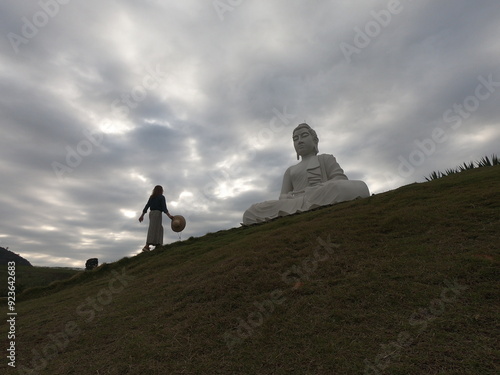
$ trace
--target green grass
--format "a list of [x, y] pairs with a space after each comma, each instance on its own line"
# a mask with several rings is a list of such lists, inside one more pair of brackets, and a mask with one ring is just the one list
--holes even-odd
[[[54, 282], [67, 279], [78, 273], [79, 271], [74, 269], [62, 267], [54, 267], [22, 266], [16, 265], [16, 289], [17, 293], [20, 293], [27, 289], [34, 288], [43, 288]], [[7, 280], [8, 275], [7, 272], [7, 265], [2, 265], [0, 268], [0, 280]], [[0, 284], [0, 297], [6, 297], [8, 291], [6, 282]]]
[[[27, 290], [17, 304], [16, 344], [17, 366], [40, 366], [40, 374], [372, 374], [496, 374], [500, 373], [499, 332], [499, 260], [498, 241], [500, 225], [500, 166], [469, 170], [425, 183], [408, 185], [393, 191], [280, 219], [264, 224], [218, 232], [166, 246], [159, 250], [120, 260], [47, 287]], [[6, 337], [6, 327], [1, 325], [0, 336]]]

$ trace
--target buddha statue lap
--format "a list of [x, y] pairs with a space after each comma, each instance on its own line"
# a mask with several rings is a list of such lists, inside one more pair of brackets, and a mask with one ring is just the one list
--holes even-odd
[[243, 214], [243, 225], [249, 225], [270, 220], [275, 218], [309, 210], [318, 207], [369, 196], [368, 186], [361, 180], [349, 180], [333, 155], [325, 154], [318, 155], [318, 146], [319, 140], [315, 131], [308, 124], [300, 124], [293, 132], [293, 140], [295, 149], [297, 153], [297, 158], [301, 157], [301, 162], [288, 168], [284, 174], [281, 192], [278, 200], [272, 200], [254, 204]]

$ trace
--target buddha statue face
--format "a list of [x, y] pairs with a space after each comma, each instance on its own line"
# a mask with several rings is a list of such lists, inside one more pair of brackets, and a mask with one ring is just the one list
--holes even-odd
[[294, 147], [296, 151], [297, 155], [297, 159], [299, 159], [299, 155], [303, 157], [311, 155], [316, 155], [318, 152], [318, 146], [319, 140], [315, 131], [308, 125], [304, 123], [296, 127], [293, 132], [293, 137]]

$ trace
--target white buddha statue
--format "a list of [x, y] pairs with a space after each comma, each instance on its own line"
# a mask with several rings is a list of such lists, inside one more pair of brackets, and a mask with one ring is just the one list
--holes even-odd
[[272, 200], [252, 205], [243, 215], [243, 225], [248, 225], [269, 220], [277, 217], [305, 211], [321, 206], [355, 199], [359, 197], [366, 197], [370, 195], [367, 185], [363, 181], [355, 180], [349, 180], [333, 155], [325, 154], [318, 155], [318, 147], [319, 139], [315, 131], [307, 124], [303, 123], [297, 126], [293, 132], [293, 140], [295, 149], [297, 153], [297, 159], [302, 158], [299, 163], [288, 168], [284, 174], [281, 192], [278, 200]]

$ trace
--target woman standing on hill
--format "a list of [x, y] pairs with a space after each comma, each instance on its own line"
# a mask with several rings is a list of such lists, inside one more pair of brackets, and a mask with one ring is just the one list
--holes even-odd
[[139, 222], [143, 221], [148, 208], [150, 209], [149, 218], [150, 219], [146, 243], [142, 251], [150, 251], [149, 245], [154, 245], [155, 248], [161, 246], [163, 243], [162, 213], [165, 213], [173, 221], [173, 217], [168, 211], [165, 198], [163, 194], [163, 190], [162, 186], [158, 185], [154, 187], [154, 188], [144, 209], [142, 214], [139, 218]]

